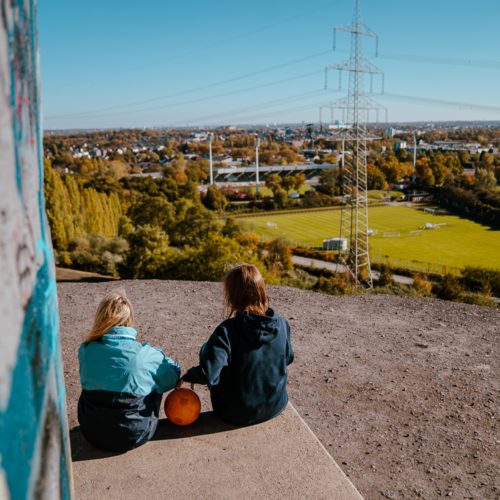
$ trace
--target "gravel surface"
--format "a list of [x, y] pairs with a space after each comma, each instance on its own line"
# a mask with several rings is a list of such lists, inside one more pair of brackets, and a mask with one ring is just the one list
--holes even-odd
[[[309, 425], [365, 498], [436, 498], [444, 495], [457, 498], [500, 499], [499, 342], [500, 310], [428, 299], [373, 295], [333, 297], [285, 287], [270, 287], [271, 305], [290, 321], [296, 358], [290, 367], [289, 382], [290, 399]], [[221, 285], [216, 283], [157, 281], [124, 281], [117, 283], [62, 283], [58, 284], [61, 319], [61, 330], [70, 428], [77, 426], [76, 405], [80, 389], [76, 349], [89, 328], [97, 304], [105, 292], [118, 285], [125, 288], [134, 305], [140, 339], [160, 346], [186, 369], [196, 363], [198, 349], [222, 318]], [[210, 410], [206, 389], [198, 388], [205, 409]]]

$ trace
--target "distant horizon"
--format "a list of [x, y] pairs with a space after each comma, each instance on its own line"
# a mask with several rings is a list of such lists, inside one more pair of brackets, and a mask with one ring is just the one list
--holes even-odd
[[[243, 128], [266, 128], [295, 127], [306, 126], [312, 122], [282, 122], [284, 123], [266, 124], [246, 124], [230, 123], [213, 126], [207, 126], [199, 125], [174, 127], [170, 126], [136, 127], [112, 127], [90, 128], [80, 128], [56, 129], [44, 129], [44, 133], [51, 132], [81, 132], [85, 133], [90, 132], [122, 130], [188, 130], [195, 129], [206, 130], [226, 128], [230, 127]], [[435, 121], [416, 121], [375, 123], [368, 123], [368, 127], [379, 128], [388, 128], [392, 126], [431, 125], [447, 125], [451, 126], [454, 124], [458, 125], [462, 124], [471, 127], [475, 125], [479, 126], [482, 124], [491, 126], [494, 128], [500, 128], [500, 120], [467, 120], [463, 121], [451, 120], [437, 120]], [[314, 125], [321, 125], [318, 123], [311, 123]]]
[[[332, 47], [334, 26], [347, 26], [352, 20], [354, 0], [318, 0], [305, 5], [297, 0], [256, 0], [251, 5], [224, 1], [211, 5], [192, 0], [174, 4], [152, 0], [144, 7], [128, 0], [89, 1], [84, 4], [52, 0], [38, 5], [39, 25], [43, 120], [47, 129], [132, 128], [178, 128], [182, 126], [218, 126], [224, 123], [276, 123], [319, 122], [319, 109], [346, 94], [347, 78], [343, 79], [342, 91], [338, 91], [338, 74], [330, 71], [325, 91], [325, 67], [349, 58], [349, 33], [338, 31], [336, 53]], [[498, 92], [500, 31], [496, 28], [500, 17], [500, 4], [491, 0], [479, 0], [466, 12], [451, 0], [422, 0], [418, 6], [361, 0], [362, 17], [367, 26], [379, 35], [379, 55], [375, 58], [375, 41], [371, 38], [363, 39], [365, 56], [385, 73], [385, 93], [372, 97], [387, 108], [391, 123], [449, 121], [494, 121], [500, 119], [500, 96]]]

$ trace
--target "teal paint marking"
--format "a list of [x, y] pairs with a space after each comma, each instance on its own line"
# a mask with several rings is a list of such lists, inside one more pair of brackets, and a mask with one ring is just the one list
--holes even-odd
[[54, 354], [51, 350], [51, 338], [46, 330], [48, 321], [46, 307], [40, 299], [45, 295], [43, 288], [45, 283], [43, 265], [38, 274], [33, 296], [27, 306], [17, 361], [14, 371], [9, 402], [5, 413], [0, 420], [0, 435], [10, 437], [1, 441], [0, 446], [0, 452], [4, 458], [3, 465], [7, 476], [7, 480], [12, 498], [28, 498], [30, 491], [30, 483], [26, 480], [32, 476], [31, 468], [45, 400], [45, 387], [50, 364]]
[[[65, 393], [62, 370], [62, 364], [59, 343], [56, 285], [52, 276], [53, 263], [51, 258], [46, 258], [37, 273], [33, 294], [26, 308], [22, 334], [12, 381], [10, 398], [5, 413], [0, 415], [0, 435], [11, 437], [0, 441], [0, 454], [4, 459], [3, 464], [12, 498], [28, 498], [32, 492], [33, 482], [38, 480], [36, 473], [32, 468], [37, 444], [45, 415], [45, 409], [49, 400], [56, 408], [59, 428], [58, 440], [63, 451], [60, 457], [61, 482], [60, 486], [61, 498], [70, 498], [70, 489], [67, 471], [69, 466], [65, 419], [66, 421]], [[57, 392], [53, 394], [47, 393], [51, 368], [55, 372]], [[39, 456], [43, 460], [44, 450], [42, 449]]]
[[[38, 57], [36, 29], [36, 0], [0, 0], [0, 29], [5, 31], [8, 41], [9, 72], [11, 76], [10, 102], [12, 119], [10, 134], [13, 142], [16, 192], [11, 195], [18, 198], [25, 214], [23, 225], [36, 247], [31, 264], [35, 279], [31, 295], [25, 307], [16, 361], [12, 374], [9, 399], [6, 408], [0, 412], [0, 448], [1, 466], [12, 500], [43, 496], [43, 492], [58, 488], [62, 499], [69, 499], [71, 495], [69, 450], [66, 417], [65, 392], [60, 345], [54, 259], [46, 216], [43, 189], [42, 136], [40, 117], [37, 61]], [[38, 182], [36, 200], [25, 199], [25, 186]], [[53, 467], [59, 467], [59, 485], [48, 485], [44, 482], [54, 475], [46, 472]], [[49, 463], [50, 449], [55, 440], [60, 451], [54, 463]], [[39, 221], [28, 219], [34, 202], [38, 208]], [[20, 284], [26, 278], [19, 269]], [[25, 162], [33, 160], [31, 165]]]

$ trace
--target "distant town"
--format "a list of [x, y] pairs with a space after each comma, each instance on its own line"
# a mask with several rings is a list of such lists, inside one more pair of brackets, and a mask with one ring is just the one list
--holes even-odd
[[[176, 129], [77, 131], [50, 131], [46, 133], [45, 148], [45, 157], [55, 160], [54, 166], [63, 165], [67, 173], [75, 160], [96, 159], [126, 162], [130, 167], [130, 176], [161, 176], [161, 171], [181, 154], [186, 162], [200, 162], [205, 168], [210, 157], [209, 150], [211, 142], [215, 182], [250, 182], [255, 176], [257, 137], [259, 141], [259, 162], [263, 179], [270, 173], [304, 173], [307, 181], [315, 180], [323, 169], [341, 165], [342, 153], [341, 122], [326, 127], [315, 124], [251, 127], [226, 126], [209, 129], [191, 128]], [[385, 127], [378, 126], [371, 128], [374, 139], [369, 146], [369, 154], [372, 158], [390, 151], [400, 156], [403, 150], [409, 158], [414, 153], [448, 152], [465, 153], [472, 156], [484, 154], [498, 156], [500, 148], [500, 122], [486, 123], [450, 124], [396, 124]], [[474, 175], [476, 164], [472, 160], [463, 164], [465, 175]]]

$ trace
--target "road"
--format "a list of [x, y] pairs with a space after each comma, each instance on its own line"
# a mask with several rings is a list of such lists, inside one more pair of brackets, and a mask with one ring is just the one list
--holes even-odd
[[[342, 273], [348, 270], [344, 265], [321, 260], [298, 256], [293, 255], [292, 259], [293, 263], [297, 265], [314, 267], [320, 269], [325, 269], [329, 271]], [[397, 283], [407, 285], [413, 285], [413, 279], [405, 276], [397, 275], [393, 275], [393, 280]], [[380, 273], [377, 271], [372, 271], [371, 274], [373, 280], [378, 280]]]

